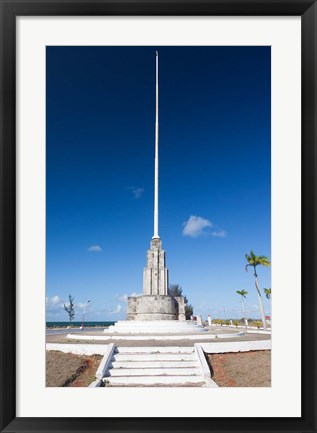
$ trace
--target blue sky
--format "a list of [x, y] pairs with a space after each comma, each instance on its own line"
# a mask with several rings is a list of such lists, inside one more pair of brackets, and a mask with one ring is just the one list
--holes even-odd
[[[160, 159], [159, 232], [165, 250], [170, 283], [179, 283], [194, 308], [194, 313], [214, 317], [241, 317], [241, 301], [235, 290], [247, 289], [246, 306], [250, 316], [259, 317], [253, 273], [245, 271], [245, 256], [252, 248], [255, 254], [271, 257], [271, 171], [270, 166], [271, 72], [270, 47], [46, 47], [47, 79], [47, 178], [47, 257], [46, 300], [47, 320], [67, 320], [67, 316], [61, 307], [71, 293], [75, 299], [76, 320], [81, 320], [83, 304], [91, 300], [86, 316], [87, 320], [120, 320], [125, 318], [127, 296], [142, 292], [143, 270], [153, 231], [155, 90], [155, 50], [159, 50], [159, 155]], [[271, 269], [261, 267], [258, 272], [261, 287], [271, 287]], [[264, 298], [266, 313], [270, 310], [269, 302]]]

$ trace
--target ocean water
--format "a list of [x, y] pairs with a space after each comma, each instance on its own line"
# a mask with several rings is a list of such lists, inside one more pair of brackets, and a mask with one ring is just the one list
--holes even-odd
[[[78, 328], [82, 325], [82, 322], [76, 321], [70, 323], [69, 321], [64, 321], [66, 322], [46, 322], [46, 327], [49, 328], [55, 328], [71, 326], [71, 327]], [[116, 322], [114, 321], [85, 321], [84, 324], [85, 328], [90, 327], [107, 327], [112, 325]]]

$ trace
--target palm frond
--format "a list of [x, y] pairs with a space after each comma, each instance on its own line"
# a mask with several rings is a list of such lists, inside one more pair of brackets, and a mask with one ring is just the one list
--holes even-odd
[[241, 290], [236, 291], [236, 293], [241, 294], [239, 295], [243, 296], [247, 294], [249, 293], [245, 290], [243, 289]]
[[271, 288], [265, 288], [263, 289], [265, 294], [268, 300], [269, 299], [271, 298]]
[[248, 254], [245, 255], [246, 259], [251, 266], [255, 266], [256, 264], [257, 255], [256, 257], [254, 253], [251, 249], [249, 256]]
[[270, 266], [271, 264], [270, 260], [265, 256], [259, 256], [258, 259], [260, 265], [265, 266]]
[[253, 266], [254, 268], [259, 265], [264, 266], [270, 266], [271, 264], [270, 260], [265, 256], [256, 256], [252, 250], [251, 250], [249, 255], [247, 254], [245, 255], [246, 259], [247, 260], [249, 265]]

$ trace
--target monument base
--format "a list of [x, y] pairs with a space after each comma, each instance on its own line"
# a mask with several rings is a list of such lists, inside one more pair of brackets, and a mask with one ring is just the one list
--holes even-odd
[[145, 295], [141, 296], [128, 298], [127, 315], [127, 320], [151, 321], [162, 320], [178, 320], [185, 321], [185, 306], [183, 297], [175, 297], [167, 295]]
[[115, 324], [104, 330], [105, 334], [112, 336], [119, 334], [124, 335], [142, 335], [153, 336], [157, 335], [164, 336], [168, 336], [171, 340], [176, 338], [171, 336], [183, 334], [198, 334], [207, 332], [206, 328], [194, 321], [165, 320], [126, 320], [116, 322]]

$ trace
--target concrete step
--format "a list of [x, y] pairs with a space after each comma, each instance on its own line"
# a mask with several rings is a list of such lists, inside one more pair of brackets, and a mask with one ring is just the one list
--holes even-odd
[[200, 376], [202, 371], [198, 368], [157, 368], [123, 369], [114, 368], [109, 370], [110, 377], [123, 376], [131, 377], [136, 376], [194, 376]]
[[120, 324], [112, 325], [107, 329], [167, 329], [165, 330], [172, 329], [182, 329], [186, 330], [191, 329], [200, 329], [204, 327], [201, 325], [191, 324], [193, 325], [177, 323], [178, 324], [169, 324], [165, 325], [161, 324], [153, 324], [147, 323], [137, 324], [127, 323], [125, 324]]
[[154, 327], [158, 326], [162, 328], [176, 327], [183, 328], [187, 326], [188, 327], [202, 326], [203, 325], [198, 325], [197, 322], [191, 321], [180, 321], [174, 320], [154, 321], [148, 320], [150, 321], [136, 321], [132, 320], [134, 321], [119, 321], [109, 327], [136, 327], [140, 328], [149, 327]]
[[202, 386], [200, 387], [206, 386], [204, 378], [201, 376], [141, 376], [137, 377], [125, 376], [120, 377], [108, 377], [104, 379], [105, 385], [108, 386], [147, 386], [151, 387], [166, 386], [171, 386], [169, 387], [177, 386], [177, 387], [181, 386], [185, 387], [192, 386]]
[[186, 322], [173, 320], [164, 321], [118, 321], [103, 332], [108, 333], [131, 333], [135, 334], [154, 333], [193, 333], [205, 332], [206, 330], [204, 327], [194, 322]]
[[138, 355], [131, 353], [119, 353], [114, 355], [113, 361], [136, 361], [136, 359], [139, 361], [193, 361], [197, 360], [196, 353], [191, 353], [188, 354], [184, 353], [159, 353], [155, 354], [151, 353], [146, 354], [138, 354]]
[[195, 352], [194, 347], [169, 346], [153, 346], [135, 347], [131, 346], [129, 347], [119, 346], [115, 348], [115, 353], [131, 353], [135, 354], [154, 353], [193, 353]]
[[115, 368], [129, 369], [140, 368], [194, 368], [200, 366], [198, 360], [190, 361], [144, 361], [134, 360], [132, 361], [112, 361], [112, 367]]

